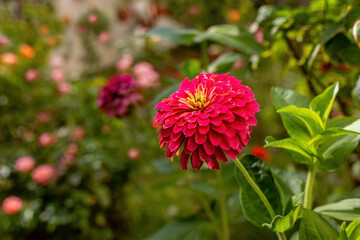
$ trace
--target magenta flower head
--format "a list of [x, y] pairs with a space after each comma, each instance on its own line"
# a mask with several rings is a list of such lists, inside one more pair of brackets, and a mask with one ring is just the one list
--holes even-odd
[[185, 171], [188, 167], [188, 160], [191, 159], [191, 167], [199, 170], [203, 164], [205, 162], [210, 169], [220, 169], [218, 159], [224, 162], [228, 161], [226, 155], [232, 159], [235, 159], [250, 139], [251, 127], [256, 125], [255, 113], [259, 111], [259, 107], [250, 88], [241, 84], [236, 78], [227, 74], [219, 74], [210, 73], [208, 74], [201, 74], [190, 81], [186, 78], [176, 92], [156, 105], [155, 108], [159, 108], [156, 118], [155, 125], [158, 129], [160, 146], [166, 150], [166, 157], [173, 158], [183, 144], [183, 148], [180, 159], [181, 168]]
[[98, 106], [105, 112], [108, 116], [121, 118], [122, 117], [129, 113], [129, 108], [134, 105], [135, 105], [142, 99], [142, 95], [135, 90], [137, 86], [132, 79], [131, 75], [127, 74], [123, 74], [115, 77], [110, 78], [110, 81], [99, 90], [97, 101]]

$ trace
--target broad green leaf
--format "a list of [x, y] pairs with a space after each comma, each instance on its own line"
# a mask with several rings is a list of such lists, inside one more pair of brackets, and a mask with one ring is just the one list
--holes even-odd
[[258, 10], [256, 18], [254, 22], [258, 24], [259, 25], [266, 21], [273, 16], [277, 9], [275, 6], [269, 5], [262, 5]]
[[347, 135], [352, 134], [359, 134], [359, 133], [354, 131], [346, 130], [342, 128], [337, 127], [335, 128], [329, 128], [322, 132], [312, 139], [311, 140], [308, 144], [311, 145], [315, 143], [316, 144], [321, 143], [325, 141], [328, 141], [328, 137], [334, 137]]
[[182, 240], [205, 240], [209, 239], [213, 235], [214, 231], [213, 227], [209, 221], [201, 220], [178, 220], [169, 223], [162, 228], [153, 235], [146, 240], [159, 240], [163, 239]]
[[263, 226], [267, 227], [273, 231], [276, 232], [284, 232], [292, 228], [297, 220], [301, 217], [301, 212], [302, 208], [301, 205], [297, 205], [299, 206], [295, 206], [286, 216], [281, 216], [279, 215], [275, 217], [271, 223], [272, 224], [264, 224]]
[[284, 149], [292, 151], [297, 153], [301, 155], [307, 159], [307, 161], [301, 163], [311, 164], [312, 162], [313, 157], [316, 156], [316, 149], [296, 139], [291, 138], [287, 138], [285, 139], [279, 140], [265, 145], [265, 147], [275, 147]]
[[326, 89], [325, 89], [323, 93], [320, 94], [313, 99], [310, 104], [310, 109], [311, 109], [319, 115], [324, 123], [327, 119], [329, 115], [333, 105], [336, 96], [339, 90], [339, 83], [337, 82], [332, 85]]
[[184, 61], [180, 64], [180, 69], [182, 76], [183, 80], [186, 77], [190, 79], [190, 80], [197, 76], [201, 71], [201, 64], [199, 60], [191, 58]]
[[145, 37], [153, 36], [157, 36], [163, 39], [176, 43], [176, 44], [190, 46], [194, 44], [194, 38], [200, 33], [198, 30], [192, 29], [176, 29], [161, 27], [155, 27], [148, 30], [145, 34], [141, 35]]
[[[281, 197], [270, 168], [260, 159], [252, 155], [248, 154], [243, 156], [239, 159], [246, 169], [252, 178], [263, 192], [266, 197], [273, 208], [276, 214], [281, 215], [282, 211]], [[262, 201], [245, 178], [241, 172], [241, 171], [235, 168], [236, 177], [240, 186], [240, 199], [243, 211], [245, 216], [250, 222], [259, 227], [260, 227], [265, 223], [270, 223], [272, 220], [265, 206]]]
[[277, 87], [271, 89], [271, 93], [272, 101], [274, 105], [277, 110], [289, 105], [294, 105], [298, 107], [307, 108], [309, 105], [309, 101], [306, 97], [295, 91], [291, 89]]
[[219, 192], [216, 190], [217, 189], [209, 184], [202, 182], [195, 182], [190, 184], [189, 183], [189, 188], [196, 190], [205, 194], [213, 197], [219, 195]]
[[338, 239], [339, 240], [349, 240], [349, 239], [346, 232], [346, 224], [344, 221], [341, 226], [340, 235]]
[[349, 45], [340, 52], [342, 53], [340, 53], [343, 60], [350, 64], [355, 65], [360, 65], [360, 51], [359, 47], [355, 44], [350, 44], [352, 45]]
[[229, 52], [230, 53], [225, 53], [220, 56], [215, 60], [211, 63], [209, 65], [207, 71], [211, 73], [215, 71], [217, 72], [215, 73], [224, 73], [229, 72], [232, 68], [235, 62], [241, 59], [242, 59], [242, 55], [237, 53], [233, 53]]
[[349, 239], [350, 240], [359, 240], [360, 238], [360, 218], [349, 224], [349, 225], [346, 229], [347, 235]]
[[360, 133], [360, 118], [352, 117], [337, 117], [339, 118], [334, 118], [329, 120], [327, 124], [327, 128], [336, 128], [336, 127], [345, 129], [346, 130], [352, 131]]
[[359, 106], [360, 106], [360, 77], [359, 77], [354, 88], [352, 92], [352, 96], [355, 103]]
[[239, 51], [250, 55], [254, 54], [259, 56], [261, 53], [261, 48], [259, 44], [255, 40], [252, 34], [246, 30], [235, 25], [225, 24], [223, 25], [215, 25], [208, 28], [205, 32], [198, 35], [195, 39], [196, 42], [202, 42], [208, 40], [220, 43], [226, 46], [231, 47]]
[[344, 50], [346, 46], [348, 46], [352, 44], [350, 40], [348, 39], [344, 33], [338, 33], [338, 34], [329, 40], [325, 45], [325, 52], [329, 55], [332, 60], [337, 62], [342, 64], [343, 60], [341, 56], [342, 51]]
[[339, 22], [329, 28], [325, 29], [325, 31], [321, 40], [322, 45], [323, 44], [327, 42], [337, 34], [343, 31], [344, 31], [343, 23]]
[[265, 143], [268, 144], [272, 142], [274, 142], [278, 140], [276, 139], [275, 138], [271, 136], [267, 136], [265, 139]]
[[360, 3], [353, 5], [352, 7], [348, 13], [344, 20], [344, 24], [347, 29], [354, 25], [355, 22], [360, 19]]
[[336, 219], [347, 221], [353, 221], [359, 218], [360, 218], [360, 199], [346, 199], [341, 201], [320, 206], [314, 209], [314, 211], [326, 216], [332, 217]]
[[[306, 128], [309, 133], [309, 135], [313, 137], [320, 133], [324, 130], [324, 125], [321, 119], [318, 114], [311, 110], [307, 108], [300, 108], [293, 105], [289, 105], [278, 110], [277, 112], [278, 112], [282, 115], [289, 115], [293, 116], [301, 121], [302, 123]], [[294, 131], [294, 129], [290, 129], [286, 128], [287, 131]]]
[[307, 209], [303, 209], [303, 213], [300, 225], [300, 234], [299, 239], [302, 240], [336, 240], [338, 237], [338, 233], [328, 222], [315, 212]]

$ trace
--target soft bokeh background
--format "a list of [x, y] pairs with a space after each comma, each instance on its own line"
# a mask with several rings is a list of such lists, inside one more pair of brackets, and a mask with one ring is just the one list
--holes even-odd
[[[259, 123], [254, 129], [251, 142], [244, 152], [260, 153], [270, 166], [288, 170], [303, 170], [301, 166], [295, 165], [285, 153], [273, 149], [269, 152], [256, 146], [263, 146], [265, 137], [271, 135], [280, 138], [286, 136], [280, 120], [271, 103], [270, 87], [279, 86], [295, 89], [310, 98], [314, 96], [303, 68], [316, 42], [346, 11], [353, 1], [333, 0], [326, 1], [264, 0], [226, 0], [222, 1], [194, 0], [56, 0], [52, 1], [30, 0], [1, 0], [0, 8], [0, 201], [12, 195], [22, 198], [22, 209], [13, 215], [0, 212], [0, 239], [217, 239], [207, 213], [210, 208], [219, 217], [218, 195], [225, 195], [229, 214], [231, 239], [276, 239], [276, 235], [269, 230], [255, 228], [242, 215], [238, 197], [238, 190], [232, 163], [222, 164], [224, 183], [220, 186], [215, 172], [206, 169], [181, 171], [178, 158], [171, 162], [159, 147], [156, 131], [152, 126], [155, 104], [175, 90], [186, 76], [192, 77], [201, 71], [215, 70], [229, 72], [252, 88], [261, 107], [261, 112], [257, 115]], [[333, 115], [359, 116], [359, 108], [354, 102], [352, 91], [359, 75], [359, 56], [352, 54], [354, 60], [338, 59], [322, 48], [313, 63], [312, 69], [317, 93], [331, 82], [340, 81], [342, 88], [342, 99], [336, 105]], [[109, 117], [98, 108], [96, 101], [99, 89], [113, 76], [129, 72], [141, 86], [142, 101], [131, 109], [130, 114], [122, 118]], [[345, 166], [333, 173], [320, 173], [315, 190], [315, 204], [321, 204], [331, 200], [360, 195], [360, 162], [357, 154], [353, 154]], [[229, 24], [241, 27], [253, 36], [249, 41], [260, 53], [211, 40], [199, 44], [170, 32], [163, 39], [164, 31], [153, 35], [149, 29], [162, 27], [203, 31], [216, 24]], [[20, 171], [15, 162], [21, 156], [31, 156], [35, 162], [35, 170]], [[270, 4], [279, 11], [277, 16], [271, 15]], [[34, 171], [41, 165], [49, 166], [41, 171]], [[209, 64], [222, 57], [217, 64]], [[344, 31], [347, 37], [351, 31]]]

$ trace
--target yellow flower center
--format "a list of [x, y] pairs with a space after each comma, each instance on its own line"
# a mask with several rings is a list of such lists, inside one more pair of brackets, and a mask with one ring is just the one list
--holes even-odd
[[199, 85], [199, 87], [195, 90], [195, 94], [193, 94], [189, 91], [186, 91], [186, 92], [188, 96], [186, 99], [180, 99], [179, 101], [183, 103], [189, 107], [195, 110], [200, 110], [206, 108], [209, 104], [211, 102], [207, 101], [209, 100], [207, 96], [207, 90], [202, 86], [204, 85]]

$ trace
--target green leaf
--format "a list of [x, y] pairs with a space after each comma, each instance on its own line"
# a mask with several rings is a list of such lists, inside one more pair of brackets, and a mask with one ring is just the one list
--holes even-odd
[[314, 211], [326, 216], [332, 217], [336, 219], [347, 221], [353, 221], [360, 217], [360, 199], [346, 199], [341, 201], [320, 206], [314, 209]]
[[237, 53], [233, 53], [229, 52], [230, 53], [225, 53], [220, 56], [215, 60], [211, 63], [209, 65], [207, 71], [211, 73], [215, 71], [219, 74], [220, 73], [224, 73], [229, 72], [232, 68], [235, 62], [241, 59], [242, 59], [242, 55]]
[[352, 96], [355, 103], [359, 106], [360, 106], [360, 75], [353, 90], [352, 91]]
[[261, 48], [259, 44], [255, 40], [252, 34], [246, 30], [235, 25], [226, 24], [222, 25], [218, 25], [212, 26], [206, 30], [206, 32], [200, 34], [195, 38], [195, 42], [202, 42], [208, 40], [220, 43], [226, 46], [231, 47], [239, 51], [250, 55], [254, 54], [259, 56], [261, 53]]
[[329, 115], [333, 105], [336, 96], [339, 90], [339, 83], [337, 82], [332, 85], [326, 89], [325, 89], [323, 93], [320, 94], [313, 99], [310, 104], [310, 109], [311, 109], [319, 115], [324, 123], [327, 119]]
[[[324, 125], [321, 119], [318, 114], [311, 110], [307, 108], [300, 108], [293, 105], [289, 105], [278, 110], [277, 112], [278, 112], [282, 115], [290, 115], [296, 118], [301, 121], [301, 124], [305, 127], [307, 131], [309, 136], [311, 137], [315, 136], [320, 133], [324, 130]], [[298, 130], [294, 129], [292, 125], [287, 126], [289, 127], [285, 126], [290, 136], [294, 138], [299, 138], [299, 137], [295, 135], [295, 136], [290, 135], [290, 132], [294, 132]], [[300, 138], [300, 140], [306, 140]]]
[[350, 240], [359, 240], [360, 236], [360, 218], [354, 221], [350, 224], [349, 225], [346, 229], [347, 235], [349, 239]]
[[360, 51], [359, 47], [355, 44], [350, 44], [352, 45], [349, 45], [340, 52], [342, 53], [340, 53], [343, 60], [350, 64], [355, 65], [360, 65]]
[[275, 217], [271, 223], [272, 224], [264, 224], [263, 226], [267, 227], [273, 231], [278, 232], [284, 232], [292, 228], [296, 222], [301, 216], [302, 209], [301, 205], [297, 205], [299, 206], [295, 206], [286, 216], [281, 216], [279, 215]]
[[284, 149], [292, 151], [297, 153], [301, 155], [308, 160], [305, 161], [307, 162], [301, 162], [299, 163], [308, 164], [312, 164], [313, 157], [316, 156], [316, 149], [296, 139], [291, 138], [287, 138], [285, 139], [279, 140], [265, 145], [265, 147], [275, 147]]
[[315, 212], [307, 209], [303, 209], [303, 215], [301, 220], [300, 229], [300, 235], [299, 239], [302, 240], [336, 240], [338, 236], [338, 233], [328, 222]]
[[360, 20], [358, 20], [358, 22], [357, 20], [355, 24], [354, 24], [352, 33], [355, 41], [360, 48]]
[[351, 45], [351, 43], [344, 33], [339, 33], [328, 41], [325, 45], [325, 52], [329, 55], [332, 60], [337, 62], [342, 64], [343, 60], [341, 56], [341, 53], [344, 49], [346, 45], [347, 46]]
[[352, 134], [360, 134], [357, 132], [349, 130], [344, 130], [346, 129], [335, 127], [337, 128], [331, 128], [327, 129], [323, 132], [319, 134], [311, 140], [308, 144], [311, 145], [315, 143], [317, 145], [326, 141], [328, 141], [328, 137], [335, 137], [347, 135]]
[[163, 39], [176, 43], [176, 44], [190, 46], [194, 44], [194, 38], [200, 33], [198, 30], [192, 29], [177, 29], [161, 27], [154, 27], [149, 30], [144, 34], [141, 36], [146, 37], [153, 36], [157, 36]]
[[309, 105], [309, 101], [306, 97], [295, 91], [291, 89], [277, 87], [271, 89], [271, 93], [272, 101], [274, 105], [277, 110], [289, 105], [294, 105], [298, 107], [307, 108]]
[[337, 34], [345, 30], [342, 23], [340, 21], [333, 26], [329, 28], [326, 29], [323, 36], [321, 40], [322, 45], [323, 44], [327, 42], [331, 39]]
[[169, 223], [162, 228], [153, 235], [146, 240], [163, 240], [167, 239], [176, 240], [206, 240], [210, 238], [214, 232], [214, 229], [210, 222], [202, 220], [178, 220]]
[[344, 128], [342, 129], [360, 133], [360, 118], [352, 117], [337, 117], [339, 118], [334, 118], [329, 120], [327, 124], [327, 128]]
[[190, 58], [182, 62], [180, 66], [180, 70], [182, 75], [182, 78], [188, 77], [190, 80], [197, 76], [201, 71], [201, 64], [199, 60], [197, 59]]
[[[275, 214], [282, 215], [282, 210], [281, 197], [279, 192], [273, 175], [270, 168], [260, 159], [252, 155], [248, 154], [243, 156], [239, 159], [258, 186], [264, 193], [275, 212]], [[260, 227], [265, 223], [269, 223], [273, 220], [268, 213], [267, 209], [258, 195], [247, 181], [241, 172], [241, 171], [236, 168], [235, 171], [238, 182], [240, 186], [240, 199], [244, 215], [250, 222], [259, 227]]]
[[350, 9], [350, 10], [346, 16], [344, 20], [344, 24], [347, 29], [354, 25], [355, 22], [360, 19], [360, 3], [359, 3], [355, 5]]
[[349, 239], [346, 232], [346, 222], [343, 222], [341, 226], [340, 235], [338, 239], [339, 240], [349, 240]]

